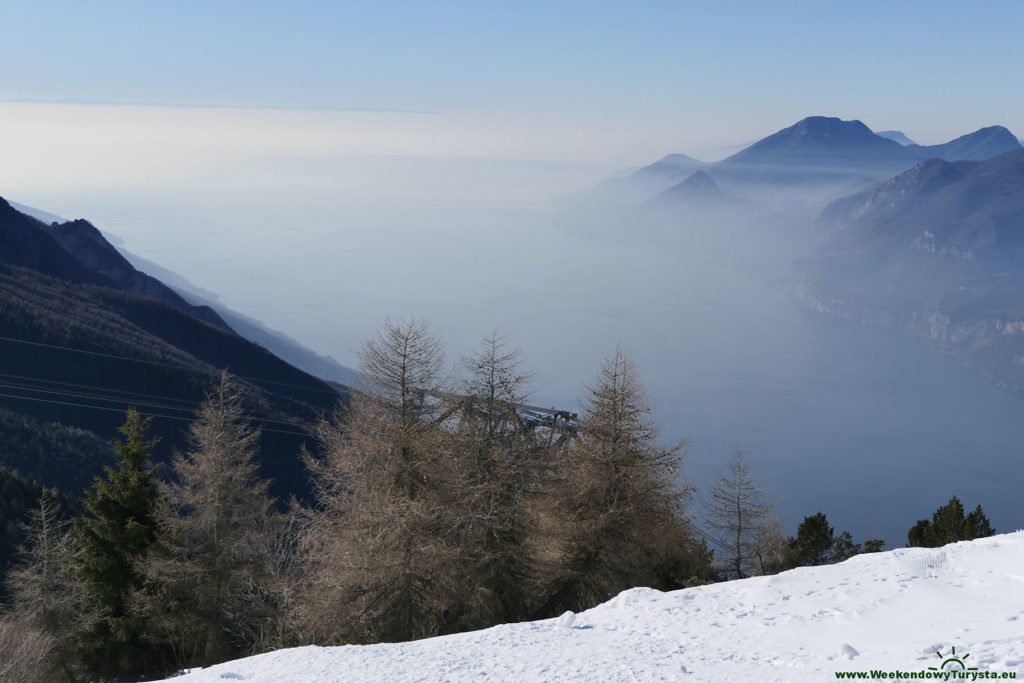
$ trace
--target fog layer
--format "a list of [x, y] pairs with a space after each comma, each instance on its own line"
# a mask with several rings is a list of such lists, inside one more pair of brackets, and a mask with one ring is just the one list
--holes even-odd
[[[770, 266], [743, 276], [716, 246], [722, 241], [741, 247], [733, 253], [758, 254], [781, 242], [768, 233], [754, 240], [734, 226], [701, 224], [694, 234], [646, 221], [643, 213], [599, 209], [596, 196], [583, 194], [610, 170], [592, 161], [462, 158], [392, 154], [318, 154], [314, 141], [301, 137], [295, 154], [244, 155], [209, 143], [198, 167], [203, 179], [189, 178], [186, 163], [169, 174], [154, 166], [144, 187], [89, 177], [78, 182], [62, 170], [60, 186], [48, 192], [41, 182], [10, 198], [71, 218], [83, 217], [126, 240], [125, 247], [219, 294], [222, 302], [352, 366], [359, 347], [385, 317], [414, 316], [430, 319], [448, 341], [452, 361], [496, 328], [503, 332], [535, 371], [533, 404], [573, 408], [605, 355], [624, 343], [638, 359], [666, 439], [689, 438], [688, 475], [704, 486], [739, 444], [791, 530], [802, 517], [822, 509], [837, 528], [851, 530], [858, 541], [870, 534], [902, 546], [907, 528], [956, 494], [969, 508], [981, 503], [1000, 532], [1024, 525], [1010, 475], [1024, 438], [1020, 397], [997, 388], [958, 362], [913, 339], [812, 313], [771, 287]], [[802, 216], [778, 216], [763, 228], [786, 226], [784, 253], [802, 240], [816, 240]], [[576, 193], [573, 202], [552, 201]]]

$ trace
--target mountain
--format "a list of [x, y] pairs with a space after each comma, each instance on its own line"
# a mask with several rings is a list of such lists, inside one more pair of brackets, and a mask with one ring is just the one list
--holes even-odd
[[601, 182], [593, 191], [585, 193], [571, 204], [571, 211], [586, 213], [588, 208], [597, 208], [599, 216], [616, 207], [642, 204], [655, 195], [689, 177], [695, 171], [709, 165], [685, 154], [669, 154], [657, 161], [641, 168], [625, 176], [609, 178]]
[[829, 204], [819, 217], [819, 229], [832, 235], [824, 244], [796, 263], [794, 286], [800, 297], [817, 308], [863, 321], [906, 329], [936, 342], [1003, 384], [1024, 389], [1024, 368], [1018, 360], [1024, 353], [1024, 149], [1018, 149], [988, 160], [949, 162], [930, 158], [873, 189]]
[[12, 201], [8, 201], [9, 205], [21, 213], [36, 219], [46, 225], [54, 223], [60, 223], [65, 222], [65, 219], [51, 213]]
[[858, 168], [875, 169], [914, 162], [915, 156], [897, 142], [878, 136], [859, 120], [845, 121], [834, 117], [812, 116], [761, 140], [720, 162], [724, 165], [793, 166], [815, 166], [829, 168]]
[[65, 250], [91, 272], [104, 276], [118, 289], [126, 292], [148, 296], [161, 300], [199, 319], [225, 329], [230, 329], [225, 321], [208, 306], [194, 306], [162, 282], [138, 270], [122, 256], [118, 250], [112, 246], [92, 224], [83, 219], [42, 226]]
[[648, 199], [663, 192], [696, 170], [702, 170], [713, 175], [717, 184], [724, 192], [739, 198], [756, 200], [766, 206], [801, 219], [812, 219], [829, 202], [847, 195], [852, 187], [869, 187], [912, 167], [919, 161], [933, 157], [950, 161], [987, 159], [1021, 147], [1014, 136], [1002, 126], [991, 126], [939, 145], [925, 146], [914, 144], [896, 131], [888, 131], [889, 137], [877, 134], [859, 120], [845, 121], [835, 117], [811, 116], [760, 140], [718, 163], [698, 165], [697, 161], [684, 155], [670, 155], [615, 182], [617, 188], [627, 188], [634, 194], [621, 196], [633, 204], [644, 200], [636, 195], [646, 192]]
[[938, 252], [953, 255], [970, 262], [997, 262], [1002, 267], [1020, 267], [1024, 246], [1024, 148], [981, 162], [948, 162], [937, 159], [929, 159], [873, 189], [833, 203], [822, 214], [821, 221], [843, 228], [830, 248], [834, 253], [845, 252], [858, 260], [870, 261], [879, 239], [909, 247], [927, 231]]
[[265, 348], [279, 358], [316, 377], [347, 387], [356, 386], [360, 380], [357, 371], [340, 364], [333, 357], [320, 355], [282, 332], [268, 327], [256, 319], [246, 316], [213, 301], [182, 291], [181, 296], [195, 304], [208, 306], [227, 322], [231, 329], [243, 337]]
[[960, 137], [946, 143], [928, 146], [912, 145], [908, 146], [909, 150], [917, 154], [920, 159], [935, 157], [946, 160], [956, 160], [979, 161], [988, 159], [1021, 148], [1021, 145], [1013, 134], [1003, 126], [990, 126]]
[[43, 227], [71, 255], [90, 271], [103, 276], [119, 289], [160, 299], [198, 318], [233, 331], [247, 339], [264, 347], [283, 360], [317, 377], [348, 386], [358, 382], [357, 373], [329, 357], [320, 355], [283, 333], [267, 327], [257, 320], [234, 311], [220, 303], [216, 294], [193, 284], [174, 272], [124, 249], [119, 238], [102, 232], [84, 220], [68, 221], [47, 212], [13, 202], [8, 203], [17, 211], [40, 221]]
[[990, 126], [942, 144], [926, 146], [903, 143], [889, 137], [874, 133], [859, 120], [845, 121], [832, 117], [812, 116], [765, 138], [719, 163], [727, 165], [750, 164], [765, 166], [812, 166], [830, 169], [853, 169], [860, 168], [875, 170], [902, 166], [904, 170], [917, 161], [934, 157], [949, 161], [966, 160], [984, 160], [1022, 147], [1016, 138], [1003, 126]]
[[890, 139], [904, 146], [917, 144], [915, 142], [905, 135], [902, 131], [891, 130], [889, 131], [884, 131], [876, 132], [877, 135], [884, 138]]
[[697, 170], [685, 180], [675, 185], [656, 196], [652, 201], [657, 202], [671, 202], [675, 203], [684, 202], [689, 204], [706, 205], [726, 201], [726, 196], [719, 188], [711, 176], [702, 170]]
[[[289, 364], [235, 333], [211, 310], [192, 306], [156, 281], [124, 266], [125, 262], [90, 224], [80, 221], [48, 226], [19, 212], [0, 199], [0, 416], [0, 438], [6, 446], [0, 453], [0, 465], [72, 495], [81, 495], [81, 484], [100, 472], [108, 454], [95, 446], [112, 440], [129, 405], [154, 416], [153, 431], [161, 439], [156, 458], [165, 462], [174, 450], [185, 447], [183, 429], [222, 369], [229, 369], [237, 378], [255, 422], [263, 426], [261, 470], [278, 496], [305, 495], [307, 483], [298, 453], [309, 440], [309, 427], [323, 412], [335, 409], [341, 396], [339, 390]], [[60, 448], [39, 448], [55, 434], [68, 434]], [[45, 431], [33, 439], [27, 433]]]
[[375, 682], [426, 680], [465, 681], [749, 681], [794, 683], [836, 681], [843, 672], [863, 679], [926, 679], [949, 673], [949, 680], [989, 679], [1016, 673], [1023, 663], [1019, 622], [1024, 616], [1024, 585], [1019, 572], [1024, 559], [1024, 533], [1018, 532], [933, 549], [909, 548], [857, 556], [840, 564], [802, 568], [771, 576], [763, 576], [664, 593], [648, 588], [633, 588], [590, 610], [546, 620], [498, 626], [472, 632], [398, 643], [284, 649], [195, 670], [169, 680], [178, 683], [217, 683], [227, 680], [323, 683], [342, 679]]
[[21, 267], [76, 283], [113, 286], [113, 282], [101, 274], [92, 272], [71, 255], [50, 235], [46, 233], [44, 225], [38, 221], [19, 212], [0, 197], [0, 233], [4, 237], [0, 242], [0, 263]]
[[653, 179], [674, 178], [685, 176], [706, 165], [704, 162], [684, 154], [674, 153], [666, 156], [654, 163], [637, 170], [632, 175], [637, 178], [649, 178]]

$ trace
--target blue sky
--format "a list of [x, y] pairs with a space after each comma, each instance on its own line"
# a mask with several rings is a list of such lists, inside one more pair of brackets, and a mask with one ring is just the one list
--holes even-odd
[[1024, 136], [1024, 96], [1017, 85], [1024, 62], [1019, 44], [1024, 21], [1024, 3], [1014, 2], [629, 2], [260, 2], [112, 1], [5, 3], [0, 58], [7, 67], [0, 83], [0, 100], [86, 100], [241, 106], [373, 108], [456, 113], [615, 118], [638, 122], [675, 118], [684, 126], [731, 121], [738, 133], [769, 132], [811, 113], [861, 118], [876, 128], [901, 127], [929, 142], [992, 123], [1004, 123]]

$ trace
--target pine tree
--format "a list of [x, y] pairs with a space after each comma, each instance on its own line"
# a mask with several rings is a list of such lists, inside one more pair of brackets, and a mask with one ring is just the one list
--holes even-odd
[[863, 543], [860, 554], [865, 554], [881, 552], [884, 549], [885, 543], [884, 539], [870, 538]]
[[178, 667], [209, 665], [252, 652], [274, 607], [266, 602], [273, 546], [281, 519], [268, 492], [269, 482], [259, 478], [257, 459], [260, 431], [249, 426], [241, 396], [225, 371], [217, 387], [208, 394], [189, 430], [190, 448], [173, 459], [173, 480], [160, 483], [161, 507], [159, 512], [160, 538], [145, 566], [151, 592], [141, 611], [163, 639], [172, 646]]
[[584, 405], [579, 424], [579, 438], [554, 470], [555, 478], [534, 508], [542, 535], [540, 553], [548, 586], [541, 614], [555, 614], [564, 610], [583, 610], [593, 606], [630, 587], [656, 584], [669, 555], [685, 552], [690, 541], [676, 532], [689, 526], [680, 523], [688, 491], [679, 485], [683, 443], [667, 449], [658, 443], [658, 432], [651, 418], [651, 409], [633, 361], [620, 346], [604, 363]]
[[336, 642], [370, 642], [407, 640], [440, 634], [459, 588], [456, 584], [461, 553], [458, 543], [459, 520], [453, 514], [465, 476], [452, 454], [450, 435], [441, 426], [449, 407], [445, 399], [449, 394], [442, 377], [443, 356], [440, 341], [424, 321], [386, 322], [378, 336], [364, 345], [360, 360], [364, 384], [344, 410], [319, 427], [321, 457], [307, 457], [319, 506], [311, 512], [304, 550], [309, 563], [307, 628], [319, 640], [333, 636]]
[[832, 550], [832, 562], [836, 563], [844, 561], [863, 552], [861, 544], [855, 544], [849, 531], [842, 531], [835, 539]]
[[950, 543], [994, 535], [995, 532], [991, 526], [980, 505], [968, 515], [964, 516], [964, 507], [957, 497], [953, 496], [948, 503], [937, 510], [930, 521], [926, 519], [918, 520], [908, 532], [908, 547], [938, 547]]
[[966, 540], [987, 537], [994, 535], [995, 531], [991, 526], [980, 504], [965, 518], [964, 529], [964, 536]]
[[[814, 515], [805, 517], [799, 526], [793, 544], [800, 566], [813, 566], [827, 564], [833, 562], [833, 551], [836, 540], [833, 529], [828, 523], [826, 516], [820, 511]], [[852, 538], [849, 542], [852, 546]]]
[[710, 499], [705, 504], [708, 514], [708, 526], [718, 532], [720, 545], [724, 548], [722, 560], [726, 562], [726, 572], [734, 578], [741, 578], [757, 572], [758, 565], [756, 554], [757, 538], [761, 530], [770, 520], [773, 507], [765, 501], [763, 492], [751, 476], [749, 464], [744, 460], [744, 452], [737, 447], [733, 460], [728, 465], [728, 474], [719, 473], [718, 479], [710, 493]]
[[84, 613], [97, 612], [101, 617], [78, 635], [78, 646], [86, 666], [92, 674], [107, 680], [139, 679], [164, 670], [160, 652], [144, 640], [144, 622], [131, 613], [130, 600], [133, 593], [142, 589], [144, 581], [139, 564], [156, 537], [157, 494], [154, 484], [154, 473], [146, 464], [158, 440], [146, 440], [146, 434], [151, 418], [143, 419], [135, 409], [128, 409], [125, 423], [119, 430], [123, 437], [113, 445], [117, 456], [116, 467], [106, 467], [106, 479], [96, 478], [85, 500], [87, 512], [75, 520], [74, 526], [80, 551], [76, 561], [77, 574], [82, 585]]

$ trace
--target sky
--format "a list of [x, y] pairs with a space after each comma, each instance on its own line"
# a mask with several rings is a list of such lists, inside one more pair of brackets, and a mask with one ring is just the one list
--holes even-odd
[[691, 149], [751, 141], [813, 113], [861, 119], [877, 131], [895, 127], [928, 144], [998, 122], [1024, 132], [1024, 95], [1014, 85], [1022, 64], [1018, 35], [1024, 23], [1024, 6], [1011, 0], [979, 3], [910, 1], [898, 3], [599, 1], [518, 2], [234, 2], [145, 2], [111, 0], [95, 2], [6, 2], [0, 58], [7, 67], [0, 83], [0, 101], [159, 103], [187, 106], [326, 108], [524, 118], [555, 129], [584, 124], [623, 134], [654, 128], [669, 148]]
[[[452, 362], [496, 329], [506, 335], [534, 371], [535, 404], [572, 408], [606, 355], [620, 342], [636, 354], [668, 440], [689, 437], [693, 470], [707, 473], [738, 444], [762, 460], [768, 484], [789, 497], [789, 521], [820, 506], [845, 515], [850, 529], [867, 533], [886, 528], [879, 506], [850, 494], [844, 463], [888, 462], [909, 443], [937, 463], [989, 434], [986, 450], [996, 462], [964, 491], [981, 491], [1017, 454], [1020, 406], [950, 361], [872, 333], [815, 322], [783, 295], [703, 264], [696, 249], [681, 255], [633, 236], [645, 226], [626, 224], [610, 245], [589, 239], [588, 226], [559, 223], [558, 202], [594, 189], [607, 177], [681, 151], [710, 162], [812, 114], [862, 120], [874, 130], [900, 129], [921, 144], [939, 143], [997, 122], [1024, 136], [1024, 89], [1019, 88], [1024, 4], [1017, 2], [582, 2], [170, 2], [3, 2], [0, 29], [0, 196], [67, 218], [83, 218], [123, 240], [124, 247], [219, 295], [222, 303], [354, 368], [361, 345], [387, 317], [426, 317], [447, 341]], [[831, 484], [811, 493], [782, 490], [791, 468], [807, 471]], [[960, 383], [957, 397], [933, 389], [937, 377]], [[915, 471], [893, 479], [890, 488], [909, 485]], [[930, 481], [920, 494], [930, 496], [946, 484]], [[876, 412], [854, 418], [851, 406]]]

